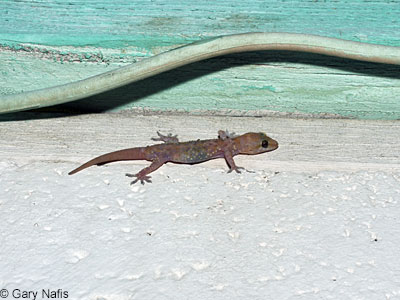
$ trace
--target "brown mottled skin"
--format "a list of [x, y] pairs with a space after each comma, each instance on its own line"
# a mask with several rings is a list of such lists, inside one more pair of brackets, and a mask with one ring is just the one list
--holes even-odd
[[143, 169], [136, 174], [125, 174], [128, 176], [137, 178], [130, 184], [133, 184], [139, 181], [143, 184], [145, 182], [151, 182], [149, 174], [168, 162], [178, 163], [193, 164], [198, 163], [217, 158], [225, 158], [226, 161], [230, 168], [229, 172], [233, 171], [240, 172], [241, 167], [237, 167], [233, 159], [234, 155], [243, 154], [252, 155], [272, 151], [278, 148], [278, 143], [263, 133], [248, 133], [238, 136], [232, 136], [227, 132], [220, 130], [219, 135], [217, 139], [202, 140], [183, 142], [179, 142], [176, 136], [171, 135], [165, 136], [157, 132], [159, 138], [153, 138], [153, 140], [166, 142], [163, 144], [158, 144], [150, 146], [133, 148], [121, 150], [105, 154], [95, 158], [87, 162], [69, 173], [71, 175], [93, 165], [100, 165], [112, 162], [126, 160], [143, 160], [152, 161], [151, 165]]

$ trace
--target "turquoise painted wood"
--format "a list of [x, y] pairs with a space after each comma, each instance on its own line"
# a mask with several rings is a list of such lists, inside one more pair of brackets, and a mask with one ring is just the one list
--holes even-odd
[[[254, 31], [274, 32], [279, 31], [316, 34], [358, 41], [395, 46], [400, 46], [400, 1], [232, 1], [78, 1], [74, 0], [42, 1], [16, 1], [2, 0], [0, 6], [0, 95], [14, 93], [71, 82], [122, 66], [184, 44], [224, 34]], [[326, 114], [369, 119], [400, 119], [400, 67], [355, 62], [312, 55], [274, 53], [232, 55], [194, 64], [98, 96], [71, 104], [74, 108], [104, 110], [116, 110], [143, 107], [155, 110], [227, 110], [239, 112], [261, 112], [269, 111]]]

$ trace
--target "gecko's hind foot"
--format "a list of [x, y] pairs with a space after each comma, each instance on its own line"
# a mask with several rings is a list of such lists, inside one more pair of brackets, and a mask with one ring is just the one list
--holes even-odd
[[136, 179], [135, 180], [131, 182], [131, 186], [132, 185], [138, 182], [139, 180], [143, 186], [145, 182], [150, 183], [152, 183], [151, 178], [151, 176], [139, 176], [136, 174], [132, 174], [126, 173], [126, 176], [129, 177], [136, 177]]
[[234, 167], [236, 168], [232, 168], [227, 172], [230, 173], [233, 171], [236, 171], [236, 173], [241, 173], [241, 170], [245, 170], [248, 171], [243, 167]]
[[167, 143], [177, 143], [179, 142], [179, 138], [178, 140], [177, 135], [175, 135], [173, 136], [170, 132], [168, 135], [164, 135], [157, 131], [158, 138], [150, 138], [154, 141], [161, 141]]

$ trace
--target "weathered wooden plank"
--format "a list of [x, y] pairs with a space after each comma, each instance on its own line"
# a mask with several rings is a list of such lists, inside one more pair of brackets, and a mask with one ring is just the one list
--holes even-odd
[[188, 41], [202, 37], [252, 31], [281, 31], [316, 34], [347, 39], [391, 45], [400, 45], [399, 23], [400, 5], [399, 1], [302, 1], [260, 1], [242, 1], [238, 0], [212, 1], [202, 0], [193, 2], [188, 0], [180, 1], [161, 0], [157, 1], [115, 1], [99, 0], [93, 1], [71, 0], [49, 1], [20, 1], [2, 0], [0, 4], [0, 24], [1, 32], [0, 39], [4, 41], [9, 37], [11, 41], [55, 45], [93, 45], [120, 48], [127, 45], [134, 45], [149, 49], [163, 45], [175, 45], [177, 39]]
[[[35, 115], [20, 113], [21, 117], [27, 117], [27, 122], [9, 121], [0, 123], [1, 148], [0, 159], [6, 159], [12, 157], [14, 161], [24, 163], [38, 161], [74, 161], [74, 166], [100, 154], [120, 149], [153, 144], [150, 138], [155, 136], [157, 132], [177, 134], [181, 140], [205, 139], [216, 137], [218, 129], [226, 129], [239, 134], [251, 131], [256, 132], [261, 131], [278, 140], [280, 146], [278, 150], [263, 155], [238, 157], [238, 162], [255, 169], [272, 168], [277, 171], [316, 170], [338, 170], [353, 171], [370, 169], [375, 170], [400, 170], [400, 123], [396, 121], [373, 121], [337, 119], [305, 119], [202, 116], [177, 116], [157, 115], [147, 116], [118, 113], [119, 114], [94, 114], [63, 118], [50, 118], [46, 119], [46, 115], [36, 115], [37, 119], [28, 120]], [[225, 168], [224, 160], [213, 160], [207, 164]], [[2, 116], [0, 120], [6, 120], [7, 116]], [[128, 164], [141, 163], [136, 161]]]
[[[249, 31], [283, 31], [309, 33], [388, 45], [400, 46], [400, 32], [399, 27], [400, 1], [362, 1], [313, 2], [293, 1], [256, 1], [244, 2], [236, 0], [215, 2], [203, 1], [157, 1], [153, 2], [131, 1], [13, 1], [0, 1], [0, 77], [0, 95], [48, 87], [85, 78], [193, 41], [217, 35]], [[114, 110], [143, 107], [159, 110], [233, 110], [237, 113], [251, 111], [255, 114], [270, 111], [326, 114], [369, 119], [400, 119], [399, 78], [399, 68], [355, 63], [313, 56], [285, 55], [275, 53], [271, 57], [259, 54], [246, 54], [199, 63], [95, 98], [95, 103], [86, 101], [77, 102], [75, 107], [99, 110]]]

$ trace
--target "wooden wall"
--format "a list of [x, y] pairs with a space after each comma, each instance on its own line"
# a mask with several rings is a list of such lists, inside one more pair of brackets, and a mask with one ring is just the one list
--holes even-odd
[[[110, 70], [188, 43], [221, 35], [245, 32], [292, 32], [314, 34], [357, 41], [395, 46], [400, 46], [400, 1], [246, 1], [187, 1], [165, 0], [155, 1], [121, 0], [117, 1], [99, 0], [18, 1], [2, 0], [0, 4], [0, 94], [11, 94], [71, 82]], [[195, 112], [212, 111], [218, 113], [263, 115], [270, 112], [312, 114], [369, 119], [400, 119], [400, 67], [358, 62], [309, 54], [273, 52], [258, 52], [232, 55], [201, 62], [168, 72], [95, 97], [72, 103], [68, 107], [97, 111], [145, 108], [151, 110], [181, 110]]]

